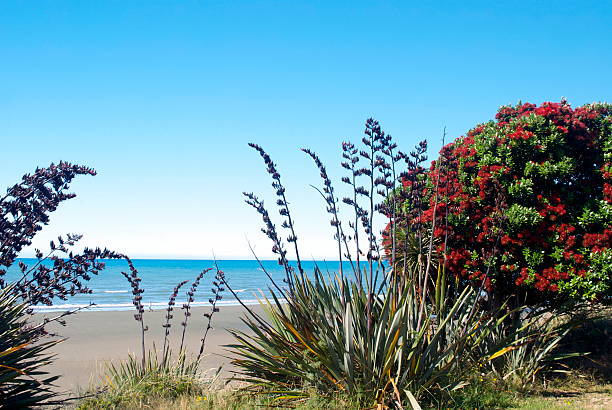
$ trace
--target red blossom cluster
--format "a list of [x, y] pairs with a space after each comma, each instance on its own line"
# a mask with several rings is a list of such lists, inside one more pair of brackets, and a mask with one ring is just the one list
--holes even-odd
[[434, 236], [439, 239], [438, 251], [450, 272], [504, 296], [524, 294], [537, 299], [567, 290], [572, 278], [582, 278], [590, 272], [592, 255], [612, 248], [612, 222], [606, 206], [612, 205], [612, 106], [607, 104], [592, 104], [574, 109], [565, 100], [558, 103], [547, 102], [539, 106], [530, 104], [502, 107], [494, 120], [480, 125], [441, 149], [439, 160], [433, 162], [427, 174], [428, 181], [421, 195], [427, 199], [417, 222], [423, 226], [431, 226], [435, 215]]

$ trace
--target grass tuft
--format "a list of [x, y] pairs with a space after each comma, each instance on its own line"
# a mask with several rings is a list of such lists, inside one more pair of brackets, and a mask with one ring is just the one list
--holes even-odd
[[77, 409], [104, 409], [137, 408], [146, 407], [164, 400], [176, 400], [182, 398], [201, 397], [212, 382], [204, 379], [198, 370], [198, 362], [195, 360], [189, 361], [183, 353], [175, 360], [171, 360], [171, 356], [160, 361], [154, 353], [149, 352], [145, 362], [145, 369], [142, 368], [141, 361], [134, 356], [129, 356], [129, 360], [116, 364], [108, 364], [104, 384], [97, 394], [79, 403]]

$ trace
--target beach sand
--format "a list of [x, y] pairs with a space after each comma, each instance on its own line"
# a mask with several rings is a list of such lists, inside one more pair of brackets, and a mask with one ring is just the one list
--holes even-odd
[[[76, 393], [100, 384], [105, 365], [112, 361], [125, 360], [130, 352], [140, 356], [140, 324], [134, 320], [134, 311], [92, 311], [78, 313], [66, 318], [66, 327], [52, 323], [47, 329], [67, 339], [52, 349], [57, 355], [53, 363], [45, 368], [53, 374], [58, 374], [62, 376], [56, 383], [58, 391]], [[244, 308], [240, 306], [222, 306], [213, 318], [212, 327], [207, 337], [202, 369], [211, 369], [211, 374], [222, 365], [222, 377], [230, 377], [232, 369], [224, 345], [234, 341], [227, 329], [247, 330], [239, 318], [244, 315]], [[188, 352], [197, 354], [207, 321], [203, 314], [209, 312], [210, 308], [194, 307], [188, 323], [185, 340]], [[144, 320], [149, 329], [145, 335], [148, 347], [154, 342], [160, 350], [164, 339], [165, 309], [144, 312]], [[171, 345], [175, 352], [179, 348], [184, 316], [180, 308], [175, 308], [170, 335]], [[35, 314], [36, 320], [40, 320], [42, 316], [52, 317], [58, 313]], [[260, 306], [251, 306], [256, 312], [261, 313]]]

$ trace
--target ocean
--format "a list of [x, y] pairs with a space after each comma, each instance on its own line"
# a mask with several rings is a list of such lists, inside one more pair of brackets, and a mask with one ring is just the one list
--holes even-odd
[[[192, 282], [203, 269], [215, 266], [213, 260], [204, 260], [134, 259], [133, 262], [142, 279], [141, 286], [145, 291], [142, 295], [145, 309], [160, 309], [165, 307], [174, 288], [180, 281], [190, 281], [182, 287], [177, 298], [176, 305], [180, 307], [186, 299], [186, 294]], [[105, 260], [106, 268], [88, 282], [87, 286], [92, 290], [92, 294], [84, 294], [71, 297], [66, 301], [55, 299], [52, 306], [36, 306], [35, 311], [41, 312], [58, 311], [83, 307], [93, 303], [97, 304], [87, 310], [133, 310], [131, 287], [121, 272], [129, 272], [126, 261], [120, 260]], [[269, 295], [268, 287], [272, 284], [256, 260], [220, 260], [216, 263], [225, 274], [227, 282], [245, 304], [257, 304], [261, 295]], [[191, 306], [208, 306], [208, 301], [213, 295], [211, 291], [215, 273], [214, 269], [207, 273], [201, 281], [195, 296], [195, 301]], [[316, 265], [325, 273], [333, 275], [338, 271], [338, 261], [303, 261], [302, 265], [306, 273], [311, 277]], [[275, 261], [260, 261], [270, 275], [281, 284], [285, 274], [283, 268]], [[7, 272], [5, 279], [8, 283], [21, 277], [17, 261]], [[219, 306], [240, 304], [227, 289], [222, 295], [223, 299], [218, 302]], [[35, 263], [36, 259], [22, 258], [21, 261], [30, 266]], [[349, 268], [348, 263], [345, 269]]]

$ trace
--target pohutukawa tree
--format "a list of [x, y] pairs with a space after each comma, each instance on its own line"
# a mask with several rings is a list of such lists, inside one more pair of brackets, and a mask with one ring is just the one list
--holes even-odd
[[[568, 298], [594, 300], [610, 296], [612, 269], [612, 106], [608, 104], [591, 104], [573, 109], [566, 101], [558, 103], [528, 104], [501, 107], [494, 120], [477, 126], [442, 149], [438, 160], [434, 161], [426, 175], [420, 178], [404, 178], [406, 190], [414, 194], [401, 196], [402, 209], [411, 210], [412, 214], [401, 213], [396, 226], [406, 225], [435, 226], [432, 237], [448, 271], [467, 283], [472, 282], [489, 292], [492, 301], [499, 303], [512, 296], [517, 304], [560, 301]], [[424, 199], [419, 203], [414, 203], [416, 196]], [[417, 180], [423, 185], [414, 189]]]

